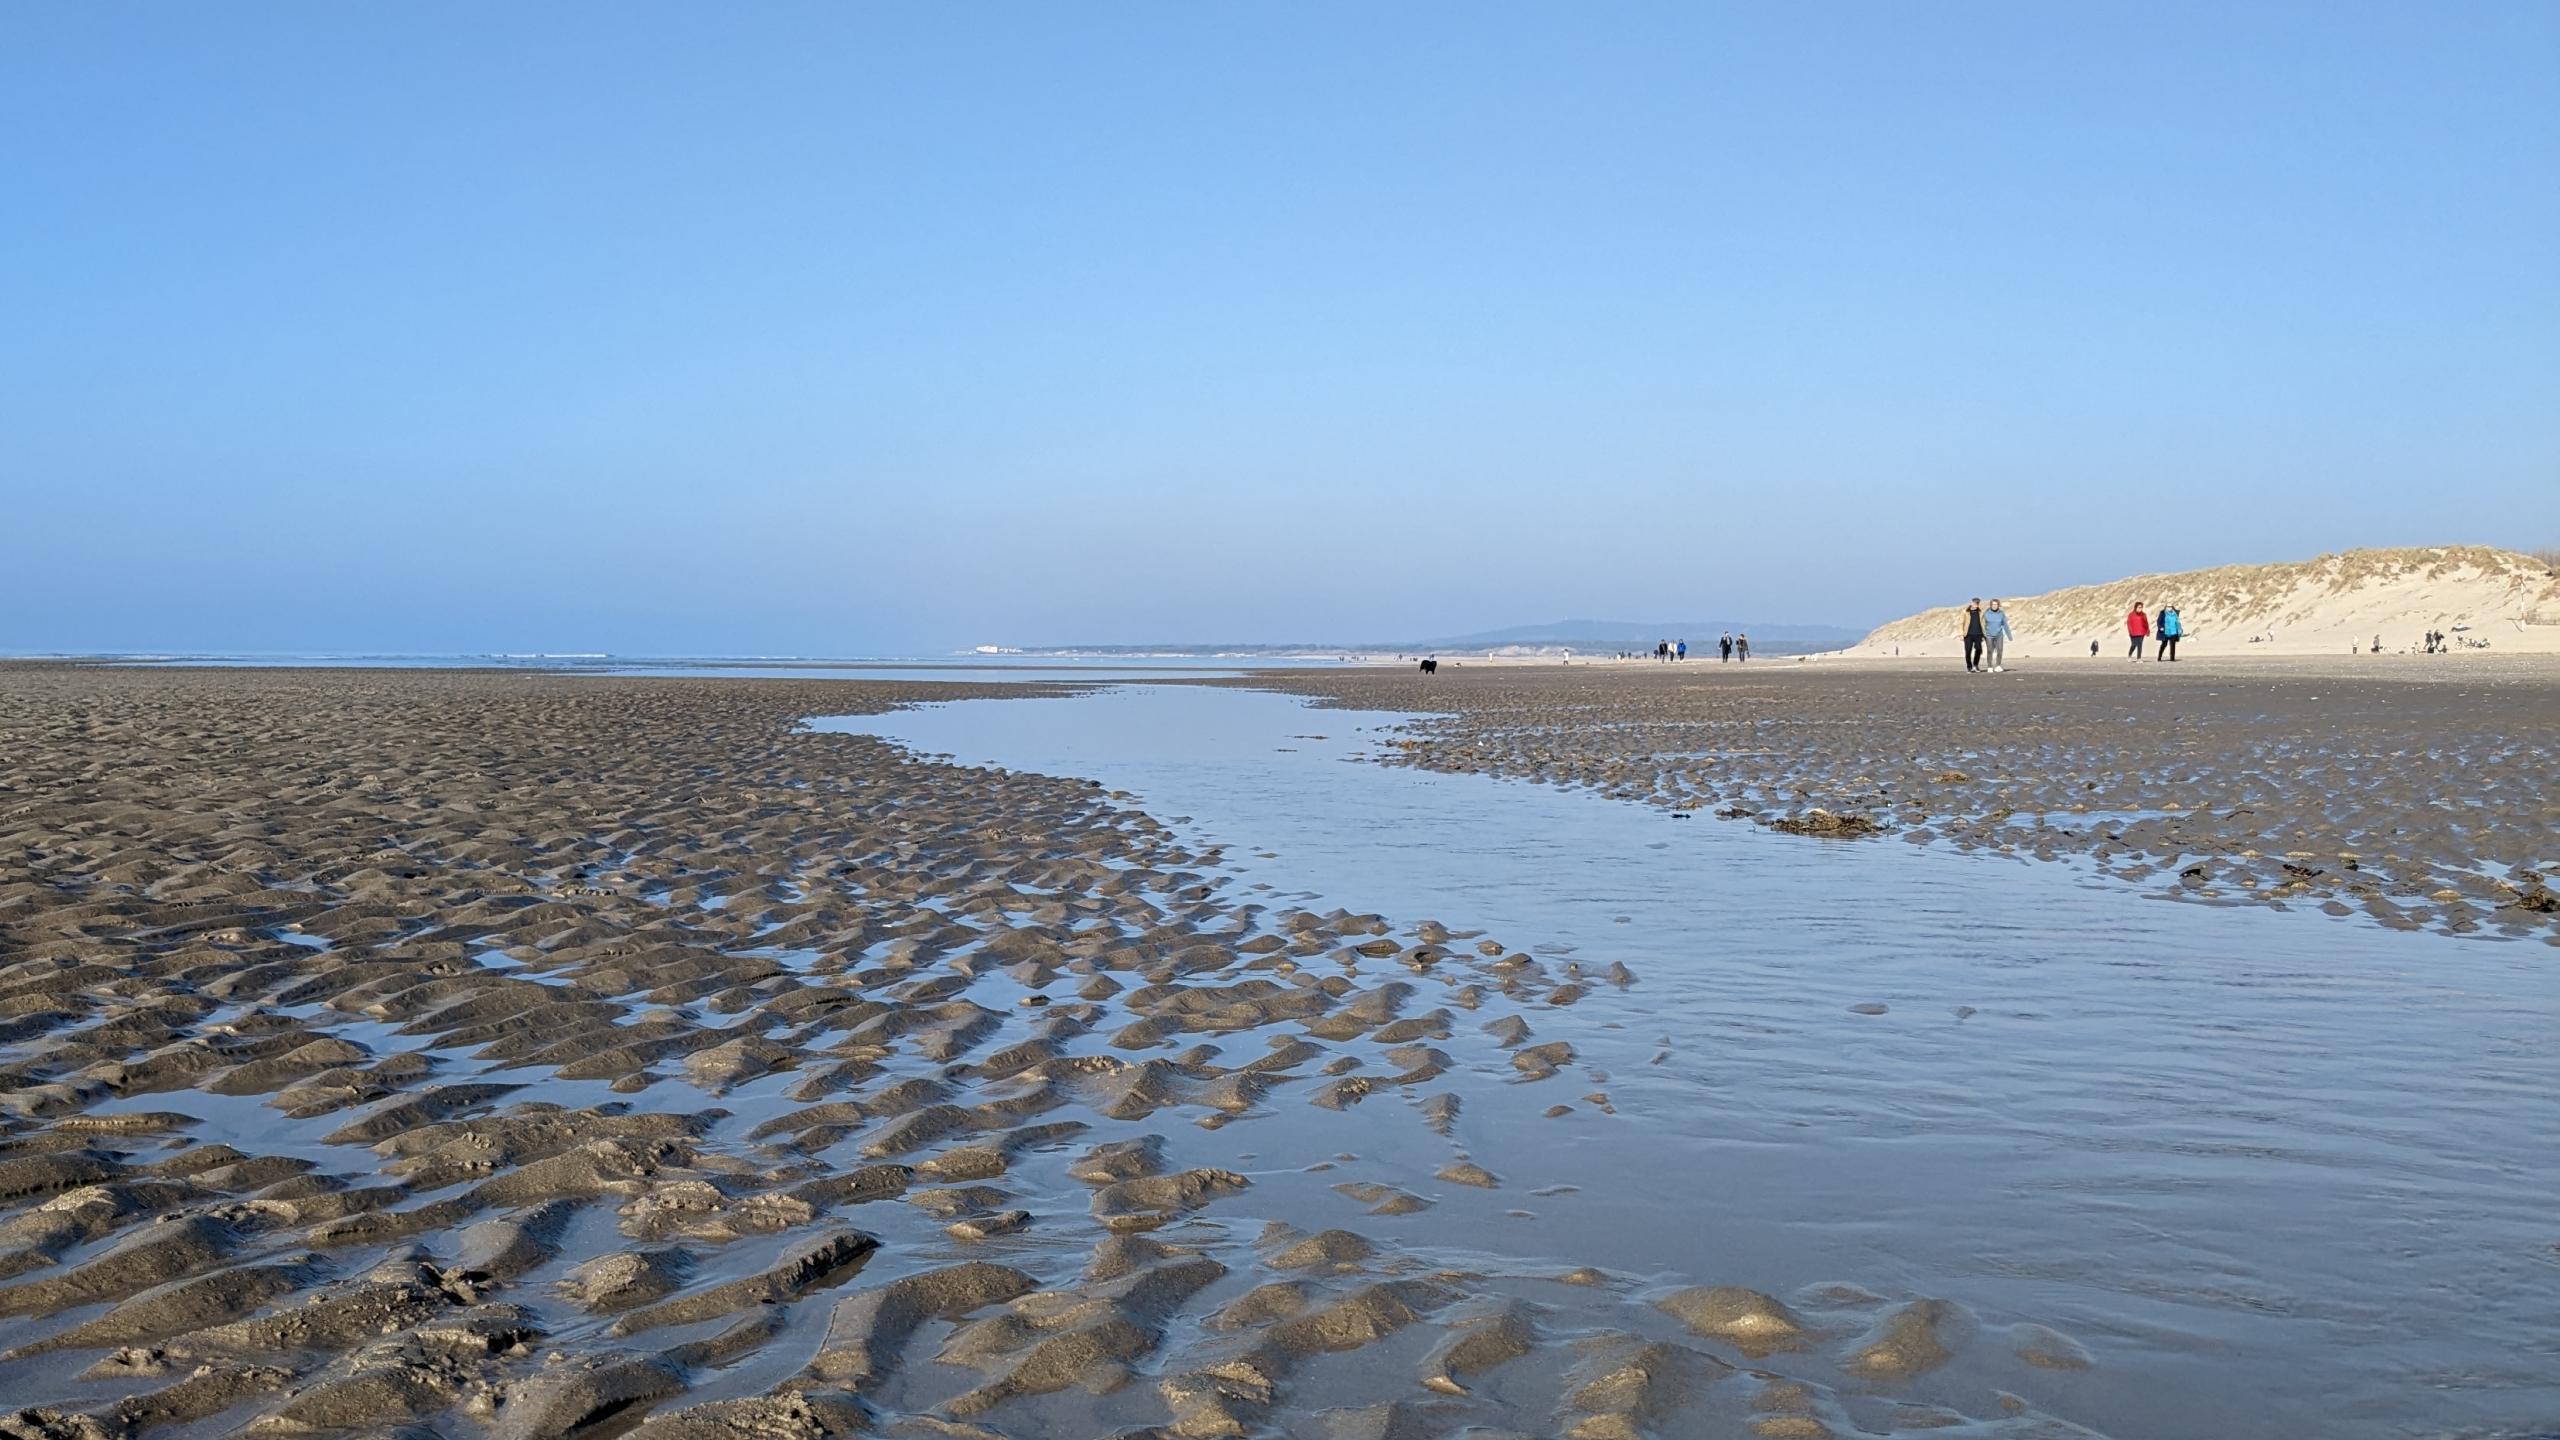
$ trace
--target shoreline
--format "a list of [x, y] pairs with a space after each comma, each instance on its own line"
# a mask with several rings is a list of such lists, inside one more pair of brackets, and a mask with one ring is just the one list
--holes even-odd
[[1966, 674], [1956, 662], [1879, 661], [1850, 666], [1671, 663], [1636, 669], [1449, 669], [1440, 674], [1266, 671], [1232, 683], [1279, 690], [1331, 705], [1429, 714], [1387, 763], [1556, 784], [1706, 817], [2049, 858], [2081, 854], [2144, 893], [2200, 902], [2314, 907], [2394, 926], [2560, 942], [2559, 799], [2531, 779], [2560, 769], [2560, 658], [2475, 657], [2439, 665], [2305, 657], [2031, 666], [2002, 675]]
[[[1609, 1107], [1559, 1008], [1637, 976], [1514, 948], [1477, 929], [1255, 900], [1222, 859], [1087, 782], [950, 765], [802, 721], [912, 702], [1067, 694], [1072, 687], [633, 680], [514, 673], [69, 669], [0, 674], [10, 866], [0, 892], [0, 1373], [14, 1433], [90, 1436], [170, 1424], [275, 1433], [410, 1426], [511, 1440], [575, 1440], [606, 1418], [633, 1440], [855, 1435], [1237, 1434], [1353, 1407], [1396, 1434], [1425, 1414], [1614, 1435], [1677, 1413], [1744, 1423], [1847, 1411], [1861, 1392], [1935, 1371], [1944, 1351], [2009, 1395], [2066, 1394], [2085, 1347], [2046, 1326], [1896, 1287], [1797, 1286], [1782, 1294], [1554, 1261], [1485, 1273], [1444, 1220], [1576, 1189], [1476, 1163], [1468, 1136]], [[2059, 1425], [2023, 1402], [1929, 1412], [1997, 1426]], [[1790, 1374], [1753, 1392], [1706, 1383], [1753, 1362]]]
[[[1684, 1272], [1590, 1232], [1684, 1221], [1625, 1208], [1644, 1186], [1591, 1160], [1603, 1136], [1786, 1197], [1784, 1172], [1755, 1169], [1787, 1133], [1660, 1131], [1730, 1092], [1766, 1023], [1697, 1025], [1737, 1001], [1712, 969], [1653, 980], [1609, 954], [1486, 932], [1464, 915], [1382, 915], [1252, 886], [1253, 866], [1099, 782], [951, 761], [805, 721], [953, 701], [1069, 697], [1088, 685], [645, 679], [497, 671], [1, 668], [0, 1083], [0, 1382], [32, 1435], [408, 1428], [457, 1440], [577, 1440], [606, 1422], [634, 1440], [1289, 1433], [1811, 1433], [2075, 1435], [2098, 1410], [2154, 1434], [2116, 1393], [2149, 1357], [2120, 1289], [2103, 1311], [2065, 1314], [1954, 1265], [1823, 1264], [1751, 1245]], [[1753, 723], [1827, 724], [1862, 706], [1891, 733], [1945, 698], [1792, 665], [1750, 683], [1565, 671], [1282, 671], [1161, 687], [1318, 688], [1337, 704], [1449, 715], [1415, 768], [1467, 768], [1465, 744], [1552, 784], [1611, 752], [1560, 745], [1523, 770], [1522, 721], [1589, 738], [1627, 703], [1656, 727], [1725, 691]], [[1812, 1044], [1974, 1044], [2042, 1015], [1907, 1012], [1832, 1000]], [[1679, 992], [1708, 1007], [1676, 1027], [1657, 1006]], [[1877, 1138], [1918, 1139], [1886, 1095]]]

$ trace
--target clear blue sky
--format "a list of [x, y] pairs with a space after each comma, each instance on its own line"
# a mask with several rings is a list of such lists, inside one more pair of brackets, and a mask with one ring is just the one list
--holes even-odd
[[1867, 622], [1953, 597], [2363, 544], [2560, 540], [2560, 4], [2007, 4], [83, 4], [22, 0], [0, 16], [0, 651], [142, 647], [865, 652], [1009, 640], [1388, 638], [1578, 616]]

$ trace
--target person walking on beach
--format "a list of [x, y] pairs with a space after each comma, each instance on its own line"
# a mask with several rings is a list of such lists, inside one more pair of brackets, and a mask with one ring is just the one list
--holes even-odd
[[1737, 636], [1736, 643], [1737, 661], [1748, 662], [1750, 648], [1747, 633]]
[[1721, 652], [1720, 663], [1729, 662], [1733, 659], [1734, 645], [1734, 637], [1730, 631], [1723, 633], [1720, 639], [1720, 646]]
[[1981, 597], [1974, 597], [1964, 610], [1963, 646], [1966, 672], [1978, 673], [1983, 652], [1985, 633]]
[[2183, 626], [2182, 618], [2174, 605], [2164, 605], [2159, 614], [2159, 622], [2157, 627], [2159, 659], [2163, 661], [2175, 661], [2178, 641], [2182, 638]]
[[2004, 673], [2005, 644], [2011, 634], [2010, 623], [1999, 599], [1993, 598], [1983, 618], [1986, 664], [1990, 673]]
[[1677, 642], [1676, 651], [1676, 660], [1685, 661], [1688, 648], [1684, 637]]
[[2143, 659], [2145, 641], [2151, 630], [2149, 619], [2142, 604], [2137, 603], [2127, 615], [2126, 625], [2130, 643], [2128, 658], [2137, 662]]

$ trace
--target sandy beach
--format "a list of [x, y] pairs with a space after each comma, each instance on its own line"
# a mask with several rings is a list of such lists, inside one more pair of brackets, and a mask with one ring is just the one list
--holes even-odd
[[1955, 661], [1841, 664], [1794, 660], [1445, 668], [1433, 678], [1389, 670], [1276, 673], [1254, 680], [1331, 704], [1430, 713], [1395, 750], [1395, 763], [1583, 788], [1694, 815], [1851, 838], [1886, 836], [2049, 859], [2077, 855], [2142, 893], [2217, 904], [2253, 903], [2365, 914], [2386, 925], [2560, 940], [2560, 803], [2546, 779], [2560, 764], [2560, 660], [2542, 656], [2227, 657], [2191, 654], [2172, 665], [2077, 659], [2031, 659], [2000, 675], [1967, 675]]
[[0, 407], [0, 1440], [2560, 1440], [2560, 291], [2560, 3], [2338, 6], [1238, 5], [224, 6], [140, 0], [12, 7], [0, 67], [11, 160]]
[[[2145, 1364], [2212, 1368], [2209, 1331], [2167, 1347], [2119, 1315], [2094, 1335], [2062, 1300], [1959, 1298], [1936, 1267], [1871, 1255], [1848, 1274], [1765, 1255], [1716, 1274], [1674, 1258], [1717, 1207], [1606, 1219], [1654, 1163], [1785, 1204], [1787, 1189], [1673, 1142], [1666, 1080], [1722, 1053], [1647, 1010], [1646, 974], [1596, 947], [1528, 944], [1463, 913], [1371, 913], [1250, 886], [1251, 861], [1093, 781], [944, 760], [802, 722], [926, 701], [1081, 706], [1057, 685], [567, 677], [523, 673], [104, 669], [26, 664], [0, 671], [0, 1382], [8, 1437], [358, 1434], [461, 1437], [1186, 1436], [2090, 1435], [2144, 1413]], [[2341, 910], [2268, 923], [2405, 927], [2550, 942], [2554, 665], [2041, 667], [1993, 680], [1933, 668], [1687, 667], [1294, 672], [1223, 683], [1420, 717], [1378, 744], [1375, 763], [1587, 789], [1715, 826], [1858, 817], [1884, 837], [2093, 863], [2124, 888], [2214, 903]], [[1899, 999], [1823, 1010], [1842, 1027], [1894, 1022]]]
[[[2140, 576], [2003, 600], [2015, 632], [2007, 647], [2011, 656], [2062, 659], [2125, 654], [2130, 609], [2178, 606], [2191, 655], [2207, 649], [2229, 658], [2426, 656], [2431, 633], [2443, 658], [2560, 654], [2560, 566], [2545, 558], [2483, 546], [2427, 546], [2349, 551], [2312, 558]], [[1836, 658], [1863, 660], [1959, 656], [1966, 627], [1960, 600], [1880, 626]]]

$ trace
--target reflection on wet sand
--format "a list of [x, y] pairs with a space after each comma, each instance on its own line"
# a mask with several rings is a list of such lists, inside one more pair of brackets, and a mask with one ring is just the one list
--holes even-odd
[[2047, 660], [1991, 677], [1951, 667], [1828, 662], [1623, 668], [1554, 666], [1453, 668], [1427, 681], [1398, 671], [1274, 673], [1244, 681], [1351, 707], [1429, 712], [1383, 758], [1420, 768], [1528, 779], [1696, 813], [1821, 833], [1879, 833], [2040, 858], [2087, 857], [2148, 893], [2225, 905], [2317, 906], [2333, 914], [2362, 913], [2388, 926], [2560, 941], [2560, 814], [2546, 777], [2560, 770], [2560, 660], [2530, 656], [2421, 668], [2355, 661], [2198, 659], [2170, 667]]
[[2539, 1193], [2560, 1181], [2560, 1142], [2544, 1093], [2560, 1021], [2543, 947], [2468, 943], [2302, 912], [2144, 903], [2082, 855], [2041, 866], [1993, 849], [1792, 839], [1581, 792], [1394, 765], [1416, 716], [1289, 709], [1258, 693], [1150, 685], [1053, 706], [940, 705], [853, 722], [957, 759], [1099, 778], [1208, 845], [1227, 845], [1273, 902], [1314, 896], [1377, 913], [1464, 915], [1568, 979], [1545, 1003], [1484, 1020], [1502, 1047], [1568, 1045], [1572, 1094], [1514, 1085], [1465, 1090], [1463, 1139], [1504, 1191], [1473, 1191], [1384, 1144], [1356, 1145], [1368, 1181], [1430, 1195], [1442, 1234], [1519, 1256], [1746, 1284], [1783, 1297], [1831, 1281], [1954, 1300], [1985, 1316], [2067, 1329], [2097, 1364], [2023, 1393], [2054, 1412], [2119, 1434], [2288, 1436], [2310, 1415], [2342, 1435], [2524, 1424], [2560, 1402], [2532, 1354], [2550, 1333], [2531, 1284], [2551, 1253]]
[[[1273, 696], [1185, 687], [956, 705], [861, 720], [957, 763], [797, 726], [803, 716], [996, 693], [967, 687], [434, 675], [0, 671], [9, 732], [0, 959], [0, 1381], [26, 1434], [387, 1432], [517, 1436], [1685, 1433], [2291, 1434], [2306, 1414], [2344, 1435], [2548, 1409], [2548, 1382], [2517, 1379], [2535, 1311], [2513, 1285], [2459, 1315], [2414, 1299], [2376, 1336], [2375, 1299], [2420, 1292], [2401, 1246], [2339, 1258], [2300, 1232], [2418, 1214], [2477, 1254], [2435, 1261], [2448, 1284], [2514, 1265], [2548, 1162], [2490, 1164], [2422, 1111], [2531, 1131], [2519, 1081], [2552, 1018], [2494, 967], [2468, 989], [2398, 973], [2423, 936], [2374, 931], [2305, 982], [2273, 930], [2304, 918], [2149, 907], [2103, 948], [2054, 941], [2125, 902], [2050, 873], [1992, 927], [1918, 903], [1895, 925], [1852, 925], [1793, 905], [1845, 883], [1899, 885], [1980, 858], [1838, 847], [1811, 867], [1741, 827], [1692, 827], [1556, 791], [1343, 763], [1379, 748]], [[2358, 1058], [2370, 1074], [2443, 1071], [2445, 1084], [2314, 1118], [2370, 1005], [2392, 1005], [2403, 1027]], [[2349, 1349], [2362, 1383], [2268, 1373], [2305, 1342], [2298, 1323]], [[2244, 973], [2165, 960], [2219, 922], [2254, 924]], [[1703, 863], [1734, 869], [1732, 893], [1669, 890]], [[2233, 1212], [2229, 1239], [2198, 1234], [2197, 1206]], [[2415, 1373], [2453, 1367], [2477, 1379], [2423, 1394]], [[2449, 1062], [2452, 1029], [2489, 1054]], [[2165, 1253], [2111, 1254], [2148, 1231]]]

